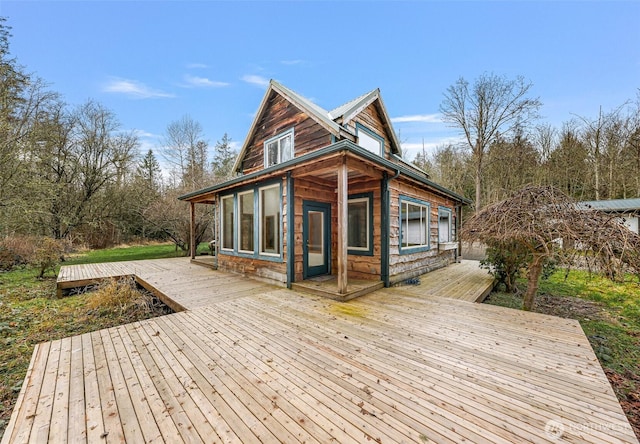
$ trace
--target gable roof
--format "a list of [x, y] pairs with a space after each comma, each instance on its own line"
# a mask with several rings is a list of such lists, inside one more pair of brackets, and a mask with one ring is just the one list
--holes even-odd
[[233, 167], [232, 172], [239, 172], [241, 164], [249, 147], [252, 137], [263, 114], [268, 104], [271, 93], [276, 92], [299, 109], [304, 112], [338, 139], [343, 138], [354, 141], [356, 137], [355, 133], [345, 125], [370, 104], [377, 101], [378, 107], [385, 125], [389, 129], [388, 134], [392, 142], [392, 152], [401, 156], [401, 150], [400, 145], [392, 128], [390, 119], [381, 98], [379, 89], [377, 88], [342, 105], [329, 112], [310, 100], [272, 79], [260, 105]]

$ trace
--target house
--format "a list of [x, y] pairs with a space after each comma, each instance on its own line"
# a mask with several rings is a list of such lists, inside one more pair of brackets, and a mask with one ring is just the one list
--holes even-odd
[[580, 209], [591, 209], [600, 211], [611, 214], [618, 215], [624, 224], [632, 231], [637, 234], [640, 234], [639, 224], [640, 216], [640, 198], [632, 198], [628, 199], [603, 200], [597, 201], [584, 201], [576, 203]]
[[195, 205], [215, 205], [218, 212], [217, 234], [217, 269], [245, 274], [291, 287], [301, 282], [334, 280], [338, 298], [347, 299], [355, 295], [349, 292], [350, 282], [363, 281], [373, 283], [372, 289], [394, 284], [446, 265], [457, 259], [459, 248], [456, 236], [461, 216], [461, 207], [469, 202], [463, 197], [431, 181], [426, 173], [403, 159], [400, 146], [378, 89], [358, 97], [331, 111], [327, 111], [272, 79], [233, 168], [237, 178], [181, 196], [181, 200], [191, 202], [192, 228]]

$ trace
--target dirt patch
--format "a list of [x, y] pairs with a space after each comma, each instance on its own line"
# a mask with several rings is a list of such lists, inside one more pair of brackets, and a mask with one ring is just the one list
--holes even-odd
[[539, 294], [536, 298], [534, 310], [535, 312], [547, 314], [565, 318], [574, 319], [581, 321], [592, 320], [599, 320], [611, 322], [614, 321], [608, 312], [599, 303], [574, 297], [566, 297], [543, 294]]
[[604, 369], [607, 376], [629, 421], [635, 432], [636, 436], [640, 437], [640, 392], [635, 388], [640, 387], [640, 377], [629, 372], [626, 374], [622, 375], [610, 369]]

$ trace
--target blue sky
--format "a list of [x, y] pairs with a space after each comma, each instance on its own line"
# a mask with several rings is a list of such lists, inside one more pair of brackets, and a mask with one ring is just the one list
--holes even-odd
[[274, 78], [328, 110], [379, 86], [396, 131], [400, 131], [406, 158], [412, 159], [423, 141], [428, 149], [455, 138], [455, 131], [438, 121], [438, 110], [445, 90], [461, 76], [470, 81], [487, 71], [512, 78], [520, 74], [534, 84], [532, 94], [543, 102], [541, 121], [558, 126], [576, 116], [595, 116], [600, 106], [607, 111], [635, 98], [640, 84], [640, 1], [556, 1], [439, 1], [261, 2], [238, 1], [62, 1], [0, 0], [0, 13], [12, 28], [11, 51], [21, 64], [51, 84], [69, 104], [81, 104], [91, 97], [115, 112], [124, 129], [137, 131], [145, 148], [159, 149], [166, 125], [186, 114], [199, 121], [211, 146], [226, 132], [238, 145], [243, 142], [265, 90], [267, 79]]

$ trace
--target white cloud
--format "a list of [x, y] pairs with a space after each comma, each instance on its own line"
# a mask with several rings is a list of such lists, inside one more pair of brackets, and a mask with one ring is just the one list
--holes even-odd
[[184, 79], [186, 83], [185, 87], [199, 87], [216, 88], [229, 86], [229, 83], [225, 82], [211, 80], [207, 78], [203, 77], [193, 76], [189, 75], [185, 75]]
[[298, 59], [294, 59], [296, 60], [283, 60], [282, 59], [281, 64], [286, 65], [296, 65], [304, 63], [304, 60]]
[[418, 152], [422, 152], [423, 148], [428, 154], [432, 154], [440, 147], [448, 145], [458, 145], [464, 142], [464, 139], [458, 136], [446, 136], [434, 140], [422, 142], [409, 142], [401, 143], [404, 160], [413, 160]]
[[237, 153], [239, 153], [239, 152], [242, 147], [242, 143], [237, 141], [231, 141], [229, 145], [230, 145], [231, 149]]
[[256, 85], [257, 86], [266, 88], [269, 84], [269, 80], [261, 76], [255, 75], [243, 75], [242, 80], [250, 84]]
[[153, 139], [159, 139], [163, 136], [157, 134], [151, 133], [147, 131], [140, 129], [135, 129], [133, 130], [132, 130], [134, 134], [140, 138]]
[[413, 122], [436, 123], [442, 123], [442, 120], [440, 114], [422, 114], [420, 115], [412, 115], [402, 116], [391, 118], [392, 123], [403, 123]]
[[209, 67], [205, 64], [201, 63], [189, 63], [191, 64], [187, 64], [187, 68], [190, 69], [202, 69], [207, 68]]
[[154, 89], [142, 83], [135, 80], [117, 78], [113, 78], [108, 83], [103, 86], [103, 92], [124, 94], [134, 98], [144, 99], [153, 98], [167, 98], [174, 97], [176, 95], [159, 90]]

